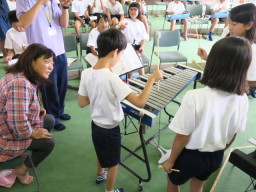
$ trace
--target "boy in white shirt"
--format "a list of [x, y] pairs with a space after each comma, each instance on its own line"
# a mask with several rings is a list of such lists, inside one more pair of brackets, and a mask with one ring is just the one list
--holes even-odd
[[124, 11], [121, 3], [115, 0], [107, 0], [106, 7], [106, 13], [108, 16], [108, 17], [110, 24], [111, 27], [115, 28], [121, 24], [124, 18]]
[[[90, 105], [92, 124], [92, 138], [98, 160], [97, 166], [98, 167], [96, 183], [100, 183], [98, 179], [105, 180], [107, 174], [106, 187], [105, 192], [124, 192], [123, 188], [114, 190], [114, 187], [120, 162], [121, 140], [119, 124], [122, 120], [124, 116], [120, 101], [125, 99], [127, 100], [137, 107], [144, 107], [148, 98], [154, 82], [162, 79], [162, 74], [159, 70], [153, 73], [149, 78], [144, 89], [139, 96], [133, 93], [129, 86], [122, 81], [118, 76], [111, 71], [111, 69], [121, 58], [127, 43], [125, 36], [117, 29], [112, 28], [100, 34], [97, 41], [99, 59], [94, 67], [87, 69], [82, 72], [79, 90], [78, 93], [78, 103], [81, 108]], [[108, 167], [108, 173], [104, 170]]]
[[[182, 4], [180, 0], [175, 0], [171, 2], [170, 2], [168, 6], [166, 11], [168, 16], [169, 15], [170, 15], [182, 13], [185, 11], [185, 7], [183, 3]], [[187, 19], [182, 19], [181, 21], [184, 25], [184, 39], [186, 40], [188, 39], [187, 34], [187, 29], [188, 23]], [[170, 28], [171, 31], [174, 31], [175, 29], [176, 20], [170, 20], [171, 25]]]
[[[228, 4], [227, 0], [217, 0], [213, 5], [212, 3], [211, 10], [211, 14], [213, 14], [217, 12], [226, 11], [228, 11], [229, 7], [229, 2]], [[228, 24], [228, 19], [226, 18], [220, 18], [222, 19], [216, 18], [211, 18], [212, 22], [210, 29], [209, 36], [209, 40], [212, 41], [213, 41], [212, 35], [215, 27], [219, 22], [220, 21], [226, 22], [225, 23], [225, 28]]]
[[74, 0], [72, 3], [72, 8], [71, 10], [74, 15], [74, 22], [76, 34], [77, 36], [77, 40], [79, 40], [80, 32], [80, 27], [82, 24], [86, 24], [90, 25], [91, 28], [94, 28], [96, 26], [95, 22], [90, 21], [89, 14], [89, 2], [86, 0]]
[[7, 51], [7, 55], [8, 56], [4, 57], [4, 62], [8, 62], [14, 58], [16, 58], [25, 50], [28, 45], [28, 44], [24, 28], [21, 27], [19, 22], [16, 16], [16, 10], [15, 10], [8, 12], [8, 19], [13, 28], [9, 29], [6, 34], [5, 46], [4, 46]]

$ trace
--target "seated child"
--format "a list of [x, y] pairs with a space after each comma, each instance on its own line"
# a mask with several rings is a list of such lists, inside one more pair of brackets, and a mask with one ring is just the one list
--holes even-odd
[[25, 50], [28, 45], [28, 44], [24, 28], [21, 27], [19, 22], [16, 16], [16, 10], [15, 10], [8, 12], [8, 19], [13, 28], [9, 29], [6, 34], [5, 46], [4, 46], [7, 50], [7, 54], [5, 58], [4, 56], [4, 62], [8, 62], [15, 58], [16, 58]]
[[95, 55], [98, 55], [97, 46], [97, 41], [98, 37], [100, 34], [101, 33], [108, 29], [108, 24], [109, 26], [107, 14], [101, 13], [99, 15], [98, 13], [96, 24], [97, 22], [97, 27], [92, 29], [90, 33], [89, 34], [87, 45], [88, 49], [86, 54], [91, 53]]
[[122, 5], [119, 1], [113, 0], [107, 0], [106, 7], [106, 14], [108, 15], [108, 19], [111, 27], [115, 28], [121, 24], [124, 18], [124, 11]]
[[[168, 6], [166, 11], [167, 13], [167, 15], [171, 15], [181, 13], [183, 13], [185, 10], [184, 4], [179, 1], [181, 0], [175, 0], [171, 2], [170, 2]], [[184, 25], [184, 40], [187, 40], [188, 39], [187, 34], [187, 29], [188, 23], [187, 19], [182, 19], [181, 21]], [[171, 20], [170, 23], [171, 23], [170, 30], [172, 31], [176, 30], [175, 29], [176, 20]]]
[[91, 29], [92, 28], [96, 27], [95, 22], [90, 21], [89, 14], [89, 10], [88, 12], [89, 6], [89, 4], [87, 0], [75, 0], [73, 1], [72, 2], [72, 8], [71, 10], [74, 15], [74, 25], [77, 37], [77, 40], [79, 40], [80, 34], [80, 26], [86, 24], [90, 25]]
[[[228, 4], [227, 0], [217, 0], [216, 2], [212, 4], [211, 9], [211, 14], [213, 14], [217, 12], [226, 11], [228, 11], [229, 7], [229, 2]], [[210, 41], [213, 41], [213, 39], [212, 35], [216, 25], [221, 21], [225, 22], [225, 28], [228, 24], [228, 18], [211, 18], [212, 23], [210, 27], [209, 38]]]
[[[96, 184], [106, 180], [106, 192], [124, 192], [124, 188], [121, 188], [114, 190], [120, 160], [121, 144], [121, 139], [119, 123], [123, 120], [124, 114], [120, 102], [125, 99], [127, 100], [137, 107], [144, 107], [146, 103], [153, 85], [153, 83], [162, 79], [162, 72], [158, 70], [150, 76], [143, 90], [139, 96], [133, 93], [129, 86], [122, 81], [118, 76], [111, 71], [111, 67], [115, 66], [120, 59], [127, 45], [127, 42], [125, 37], [119, 30], [111, 28], [99, 35], [97, 42], [99, 61], [92, 67], [83, 71], [82, 74], [78, 94], [78, 103], [80, 107], [84, 107], [90, 105], [91, 116], [92, 120], [91, 127], [92, 125], [92, 138], [98, 160], [97, 165], [98, 166]], [[108, 167], [108, 172], [104, 169]]]
[[[164, 169], [168, 174], [168, 192], [179, 192], [179, 186], [190, 180], [190, 191], [204, 191], [202, 187], [212, 173], [213, 173], [221, 166], [225, 150], [232, 144], [237, 134], [244, 131], [246, 127], [246, 121], [248, 109], [248, 99], [245, 93], [247, 88], [246, 77], [247, 71], [251, 61], [252, 55], [251, 46], [249, 41], [242, 37], [227, 37], [214, 44], [210, 53], [206, 64], [201, 82], [206, 87], [188, 91], [184, 97], [181, 105], [174, 118], [168, 127], [176, 133], [173, 143], [171, 155], [164, 165]], [[178, 173], [171, 170], [171, 168], [181, 170]]]
[[[132, 44], [138, 56], [141, 58], [144, 53], [144, 50], [147, 39], [147, 35], [146, 30], [144, 25], [139, 19], [141, 14], [140, 13], [140, 6], [138, 3], [134, 2], [129, 5], [128, 14], [129, 16], [130, 17], [124, 20], [122, 25], [121, 26], [121, 30], [126, 37], [127, 41], [127, 42]], [[144, 75], [144, 68], [138, 70], [140, 75]], [[131, 78], [133, 74], [129, 74], [129, 78]]]
[[[89, 10], [89, 16], [96, 16], [96, 17], [100, 14], [105, 12], [105, 4], [106, 4], [105, 0], [92, 0], [90, 1]], [[94, 23], [95, 21], [95, 26], [97, 25], [96, 20], [93, 20]]]

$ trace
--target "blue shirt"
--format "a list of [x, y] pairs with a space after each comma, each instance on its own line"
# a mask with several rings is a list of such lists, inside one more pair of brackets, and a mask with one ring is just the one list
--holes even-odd
[[6, 16], [6, 18], [9, 12], [10, 11], [7, 3], [6, 0], [0, 0], [0, 16]]

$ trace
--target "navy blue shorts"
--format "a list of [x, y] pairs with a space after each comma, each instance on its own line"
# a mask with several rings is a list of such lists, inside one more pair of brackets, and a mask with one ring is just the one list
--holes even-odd
[[208, 177], [220, 167], [223, 159], [224, 151], [225, 150], [222, 150], [214, 152], [201, 152], [197, 150], [194, 150], [184, 149], [176, 161], [173, 167], [175, 169], [177, 169], [181, 171], [179, 172], [172, 172], [168, 174], [169, 178], [173, 184], [177, 185], [181, 185], [183, 184], [192, 178], [196, 178], [199, 180], [204, 181], [208, 179]]
[[3, 41], [5, 40], [7, 31], [12, 27], [9, 23], [7, 17], [3, 16], [0, 15], [0, 40], [4, 40]]
[[96, 153], [101, 166], [101, 167], [105, 168], [109, 168], [118, 165], [120, 162], [121, 144], [121, 140], [120, 129], [118, 125], [117, 127], [110, 129], [106, 129], [98, 126], [92, 121], [91, 125], [92, 127], [92, 138]]
[[[85, 16], [78, 16], [81, 18], [85, 21], [86, 24], [89, 24], [90, 20], [90, 18], [86, 18]], [[80, 20], [75, 17], [74, 18], [74, 21], [78, 20]]]

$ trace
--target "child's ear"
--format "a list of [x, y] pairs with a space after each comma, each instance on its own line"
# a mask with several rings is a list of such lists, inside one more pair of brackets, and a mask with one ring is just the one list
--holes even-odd
[[112, 51], [113, 53], [113, 57], [118, 55], [118, 49], [116, 49]]
[[246, 30], [250, 30], [253, 26], [253, 22], [248, 22], [250, 23], [246, 24]]

